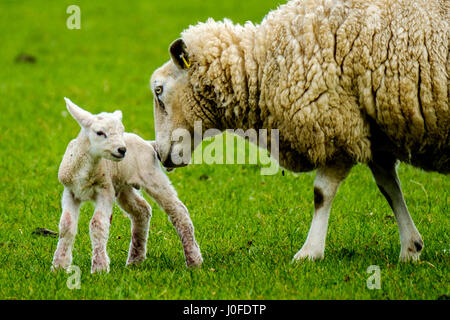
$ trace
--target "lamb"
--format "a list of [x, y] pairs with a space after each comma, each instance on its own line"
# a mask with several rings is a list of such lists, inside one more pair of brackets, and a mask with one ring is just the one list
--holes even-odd
[[171, 59], [153, 73], [150, 83], [153, 94], [157, 151], [165, 167], [187, 165], [172, 162], [172, 155], [182, 149], [182, 141], [172, 141], [172, 133], [181, 127], [194, 135], [194, 123], [201, 120], [203, 129], [279, 129], [279, 165], [295, 172], [318, 170], [314, 185], [315, 214], [305, 243], [293, 261], [323, 259], [331, 204], [339, 186], [356, 163], [368, 164], [380, 190], [390, 204], [398, 223], [401, 246], [400, 261], [417, 261], [423, 248], [423, 241], [407, 209], [396, 170], [399, 160], [423, 169], [449, 174], [450, 170], [450, 123], [449, 100], [450, 89], [449, 28], [450, 19], [449, 2], [445, 0], [292, 0], [269, 13], [258, 26], [249, 22], [242, 26], [227, 20], [218, 23], [212, 19], [188, 28], [170, 47]]
[[198, 266], [202, 264], [202, 256], [194, 235], [194, 228], [187, 209], [179, 199], [169, 180], [162, 170], [151, 142], [145, 141], [137, 135], [124, 132], [121, 111], [92, 115], [65, 98], [68, 111], [81, 127], [78, 137], [69, 143], [60, 166], [58, 177], [64, 188], [62, 199], [62, 213], [59, 226], [60, 231], [58, 244], [53, 259], [53, 269], [66, 269], [71, 265], [73, 244], [76, 236], [80, 205], [86, 201], [95, 201], [95, 212], [90, 222], [90, 234], [92, 245], [92, 260], [91, 273], [109, 271], [109, 259], [106, 249], [114, 201], [116, 199], [121, 208], [128, 214], [132, 222], [132, 236], [126, 265], [138, 264], [145, 260], [149, 225], [152, 213], [151, 207], [138, 191], [142, 187], [164, 210], [180, 236], [184, 251], [187, 266]]

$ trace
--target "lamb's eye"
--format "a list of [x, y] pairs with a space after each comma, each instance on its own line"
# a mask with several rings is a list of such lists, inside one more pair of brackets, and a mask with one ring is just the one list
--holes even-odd
[[102, 131], [98, 131], [97, 134], [99, 136], [104, 136], [106, 139], [106, 134]]
[[163, 91], [163, 87], [161, 86], [159, 86], [155, 88], [155, 91], [156, 95], [161, 95]]

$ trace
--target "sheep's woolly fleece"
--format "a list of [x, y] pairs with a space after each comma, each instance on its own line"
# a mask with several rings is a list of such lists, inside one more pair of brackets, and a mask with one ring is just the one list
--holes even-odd
[[216, 22], [212, 20], [190, 27], [181, 34], [193, 63], [188, 72], [190, 90], [184, 94], [184, 114], [189, 123], [200, 118], [220, 129], [233, 128], [280, 128], [280, 163], [293, 171], [306, 171], [342, 156], [365, 164], [372, 159], [374, 126], [386, 135], [397, 158], [426, 169], [450, 173], [450, 155], [449, 137], [450, 121], [449, 104], [450, 82], [449, 38], [450, 2], [434, 0], [360, 0], [293, 0], [269, 13], [259, 26], [248, 22], [244, 26], [236, 25], [230, 21]]

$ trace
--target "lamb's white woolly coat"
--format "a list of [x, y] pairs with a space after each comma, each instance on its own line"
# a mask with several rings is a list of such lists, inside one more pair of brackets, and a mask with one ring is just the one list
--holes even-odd
[[67, 99], [67, 106], [69, 111], [82, 127], [79, 136], [69, 143], [60, 166], [58, 177], [64, 188], [62, 200], [62, 214], [60, 220], [60, 234], [57, 248], [54, 255], [53, 268], [68, 268], [72, 261], [72, 251], [78, 224], [80, 205], [87, 201], [95, 201], [96, 207], [90, 223], [90, 233], [92, 244], [92, 272], [109, 271], [109, 259], [106, 248], [113, 211], [113, 206], [116, 199], [121, 208], [129, 215], [132, 222], [132, 236], [127, 264], [138, 264], [146, 258], [146, 247], [152, 208], [137, 190], [144, 189], [164, 210], [180, 236], [188, 266], [200, 265], [203, 260], [194, 235], [194, 228], [187, 209], [179, 199], [175, 190], [161, 168], [155, 151], [151, 143], [134, 134], [124, 132], [120, 110], [113, 114], [104, 113], [93, 115], [75, 105]]

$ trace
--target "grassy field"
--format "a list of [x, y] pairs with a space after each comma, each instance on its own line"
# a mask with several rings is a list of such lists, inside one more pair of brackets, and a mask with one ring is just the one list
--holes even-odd
[[[182, 199], [190, 211], [205, 262], [201, 269], [190, 270], [185, 267], [180, 241], [164, 213], [151, 201], [154, 210], [149, 238], [147, 261], [137, 268], [124, 268], [130, 237], [130, 221], [115, 207], [108, 248], [111, 261], [111, 273], [99, 275], [90, 275], [90, 243], [88, 231], [93, 208], [91, 204], [83, 205], [73, 261], [82, 271], [81, 290], [68, 290], [66, 273], [50, 273], [51, 261], [58, 239], [31, 235], [38, 226], [58, 230], [62, 187], [57, 180], [58, 166], [68, 142], [78, 134], [79, 127], [65, 112], [64, 95], [93, 112], [123, 110], [125, 128], [147, 139], [154, 138], [152, 102], [148, 82], [152, 71], [168, 59], [168, 46], [186, 26], [211, 17], [218, 19], [227, 17], [240, 24], [248, 20], [259, 22], [268, 11], [282, 2], [272, 0], [178, 1], [25, 1], [1, 0], [0, 5], [0, 171], [0, 299], [437, 299], [449, 296], [449, 214], [450, 178], [434, 173], [426, 173], [406, 165], [399, 166], [406, 201], [426, 245], [419, 264], [402, 264], [398, 262], [400, 246], [396, 222], [387, 203], [377, 189], [368, 169], [363, 166], [355, 167], [337, 195], [331, 215], [325, 259], [317, 263], [306, 262], [295, 265], [289, 263], [306, 238], [313, 212], [312, 184], [315, 173], [260, 176], [260, 167], [248, 165], [193, 165], [168, 174]], [[81, 8], [81, 30], [66, 29], [67, 5], [78, 4]], [[366, 270], [371, 264], [381, 267], [381, 290], [368, 290]]]

